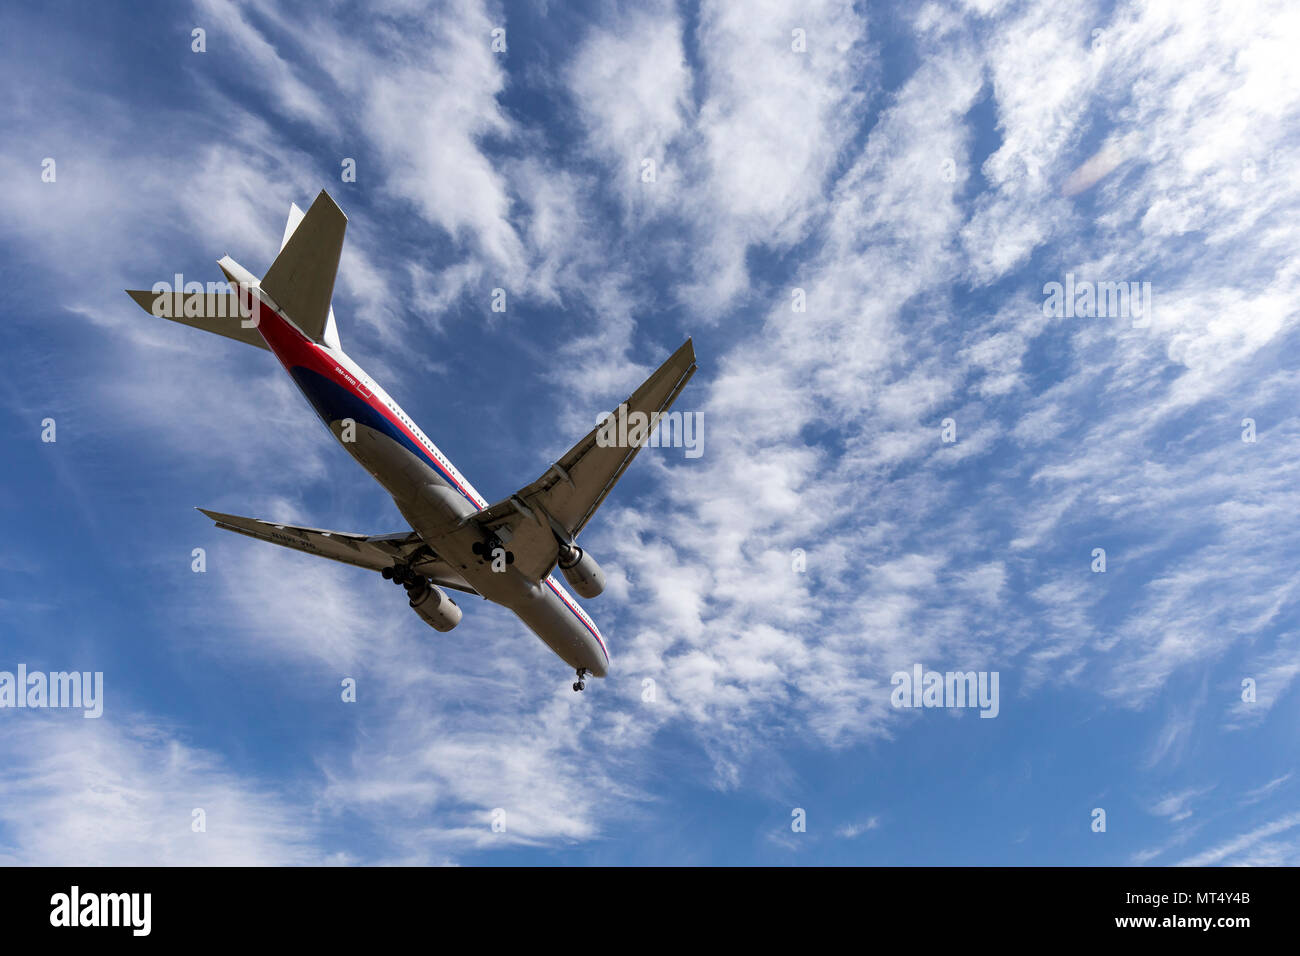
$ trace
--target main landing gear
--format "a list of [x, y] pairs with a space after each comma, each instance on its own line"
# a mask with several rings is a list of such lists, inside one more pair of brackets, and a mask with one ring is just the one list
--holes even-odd
[[585, 690], [585, 681], [584, 679], [587, 672], [585, 668], [579, 668], [577, 671], [577, 675], [578, 679], [572, 686], [573, 691], [578, 692]]
[[384, 579], [389, 580], [400, 586], [405, 586], [409, 589], [420, 583], [422, 577], [413, 571], [406, 565], [394, 565], [396, 566], [381, 568], [381, 575]]

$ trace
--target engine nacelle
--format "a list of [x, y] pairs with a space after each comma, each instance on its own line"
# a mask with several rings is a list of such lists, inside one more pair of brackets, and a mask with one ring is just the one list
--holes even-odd
[[458, 605], [439, 587], [425, 580], [409, 590], [410, 597], [409, 604], [423, 620], [439, 632], [446, 632], [455, 628], [462, 618], [462, 612]]
[[603, 572], [595, 560], [581, 548], [574, 545], [561, 547], [559, 566], [567, 582], [583, 598], [593, 598], [604, 592], [605, 580]]

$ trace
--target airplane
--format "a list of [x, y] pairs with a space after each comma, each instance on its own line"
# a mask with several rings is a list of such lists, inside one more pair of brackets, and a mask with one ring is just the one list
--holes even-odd
[[276, 357], [337, 441], [391, 496], [411, 531], [367, 536], [302, 527], [200, 509], [218, 528], [374, 571], [405, 589], [410, 607], [435, 630], [447, 633], [459, 624], [463, 612], [447, 591], [476, 595], [508, 608], [578, 675], [572, 690], [583, 691], [587, 676], [605, 678], [610, 666], [608, 647], [597, 625], [553, 574], [556, 568], [581, 598], [594, 598], [604, 590], [604, 572], [576, 540], [697, 369], [690, 337], [618, 408], [630, 420], [654, 423], [647, 429], [629, 429], [622, 445], [600, 437], [598, 425], [546, 469], [538, 479], [490, 506], [388, 393], [347, 356], [340, 343], [331, 302], [348, 217], [323, 189], [305, 213], [292, 204], [278, 255], [261, 280], [226, 255], [218, 263], [228, 282], [172, 288], [166, 283], [126, 293], [149, 313], [267, 350]]

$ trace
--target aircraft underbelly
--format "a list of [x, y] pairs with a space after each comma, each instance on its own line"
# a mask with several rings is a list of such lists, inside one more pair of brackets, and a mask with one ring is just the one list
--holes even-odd
[[507, 606], [555, 653], [573, 668], [583, 668], [596, 677], [606, 676], [607, 661], [600, 646], [544, 582], [538, 589], [539, 594], [526, 601]]
[[[339, 440], [348, 452], [389, 491], [404, 517], [429, 545], [484, 597], [513, 611], [554, 653], [575, 669], [583, 668], [596, 677], [605, 677], [608, 661], [603, 646], [546, 580], [535, 586], [512, 567], [498, 573], [472, 553], [469, 547], [479, 535], [473, 527], [461, 526], [461, 518], [478, 510], [446, 480], [444, 476], [383, 432], [357, 422], [350, 441]], [[328, 424], [338, 438], [344, 426], [337, 420]]]
[[602, 639], [565, 600], [562, 589], [549, 578], [535, 585], [512, 566], [499, 573], [472, 553], [471, 546], [481, 532], [462, 521], [482, 508], [450, 474], [433, 465], [433, 453], [419, 444], [371, 401], [314, 369], [286, 362], [286, 367], [313, 408], [343, 447], [391, 494], [400, 512], [410, 525], [441, 558], [451, 564], [480, 595], [510, 609], [556, 654], [576, 669], [584, 668], [594, 676], [605, 676], [609, 659]]

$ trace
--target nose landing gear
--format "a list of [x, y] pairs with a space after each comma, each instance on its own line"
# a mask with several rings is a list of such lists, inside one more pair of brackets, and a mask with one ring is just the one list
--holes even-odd
[[577, 675], [578, 679], [572, 686], [573, 691], [578, 692], [585, 690], [585, 682], [586, 668], [579, 668], [577, 671]]

